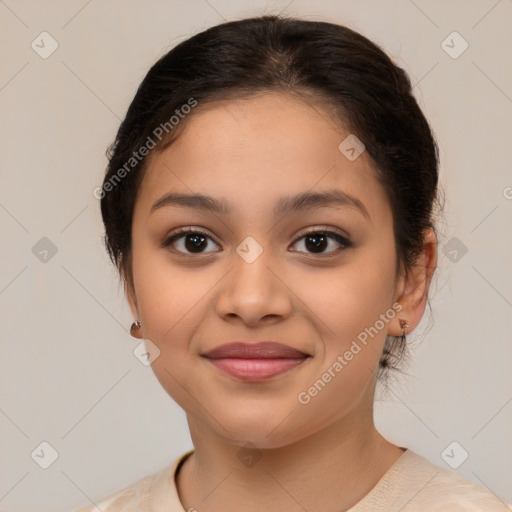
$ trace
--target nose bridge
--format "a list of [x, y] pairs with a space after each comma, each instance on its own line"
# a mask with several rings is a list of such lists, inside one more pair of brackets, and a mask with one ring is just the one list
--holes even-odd
[[272, 267], [272, 259], [271, 248], [262, 246], [253, 236], [247, 236], [236, 248], [236, 253], [233, 257], [233, 262], [232, 279], [234, 283], [243, 287], [248, 286], [250, 291], [251, 289], [255, 291], [259, 288], [260, 294], [264, 288], [272, 285], [272, 281], [275, 277], [268, 267]]
[[253, 323], [266, 316], [282, 316], [288, 314], [291, 306], [286, 287], [280, 281], [277, 270], [273, 268], [273, 256], [270, 249], [265, 248], [257, 242], [255, 238], [249, 236], [238, 245], [232, 261], [232, 267], [223, 286], [217, 303], [218, 313], [223, 316], [230, 315], [237, 315], [249, 323]]
[[270, 251], [260, 246], [255, 246], [254, 242], [248, 241], [244, 241], [237, 247], [235, 256], [233, 254], [233, 273], [235, 278], [243, 284], [244, 281], [250, 285], [259, 283], [264, 284], [263, 281], [267, 280], [269, 276], [265, 275], [271, 271], [267, 268], [271, 265]]

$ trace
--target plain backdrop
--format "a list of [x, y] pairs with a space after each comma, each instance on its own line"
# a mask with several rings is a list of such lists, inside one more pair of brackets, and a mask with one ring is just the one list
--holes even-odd
[[94, 188], [100, 186], [107, 161], [105, 153], [142, 78], [156, 60], [183, 39], [219, 22], [280, 11], [307, 19], [337, 22], [358, 30], [377, 43], [409, 72], [416, 96], [434, 130], [440, 146], [441, 180], [446, 196], [444, 217], [440, 219], [439, 266], [432, 288], [431, 310], [409, 341], [413, 346], [408, 375], [396, 377], [388, 394], [378, 393], [375, 409], [377, 427], [388, 440], [417, 452], [447, 469], [446, 450], [460, 460], [466, 451], [469, 456], [455, 471], [512, 502], [512, 377], [511, 373], [512, 283], [512, 187], [510, 139], [512, 120], [511, 66], [508, 54], [512, 44], [512, 2], [508, 0], [279, 1], [241, 0], [111, 0], [35, 1], [7, 0], [0, 2], [0, 74], [1, 150], [0, 225], [1, 233], [0, 310], [1, 355], [0, 456], [0, 511], [69, 511], [91, 503], [161, 468], [192, 447], [184, 413], [161, 388], [150, 368], [142, 365], [132, 352], [139, 342], [128, 334], [132, 318], [117, 277], [102, 244], [103, 227]]

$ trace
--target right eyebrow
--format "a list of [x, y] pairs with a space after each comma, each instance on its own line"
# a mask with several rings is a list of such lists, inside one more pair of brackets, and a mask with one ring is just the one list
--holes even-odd
[[168, 206], [179, 206], [207, 211], [214, 213], [229, 214], [231, 210], [228, 205], [227, 201], [218, 199], [200, 194], [187, 194], [172, 192], [164, 195], [154, 203], [150, 210], [150, 214], [159, 209]]

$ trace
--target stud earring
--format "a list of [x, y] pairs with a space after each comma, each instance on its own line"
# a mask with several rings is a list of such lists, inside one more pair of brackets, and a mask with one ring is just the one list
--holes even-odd
[[133, 337], [137, 337], [134, 334], [135, 330], [139, 329], [141, 327], [141, 323], [137, 320], [138, 321], [133, 322], [130, 328], [130, 333]]
[[405, 320], [401, 320], [400, 318], [399, 323], [400, 321], [401, 333], [400, 338], [402, 343], [405, 343], [406, 339], [405, 333], [405, 329], [409, 327], [409, 325]]

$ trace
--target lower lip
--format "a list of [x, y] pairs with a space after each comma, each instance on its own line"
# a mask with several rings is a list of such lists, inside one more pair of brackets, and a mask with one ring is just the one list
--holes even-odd
[[210, 362], [220, 370], [228, 374], [241, 380], [250, 381], [258, 381], [268, 379], [292, 370], [302, 364], [308, 358], [301, 358], [293, 359], [289, 358], [273, 359], [251, 359], [229, 358], [221, 358], [215, 359], [207, 358]]

